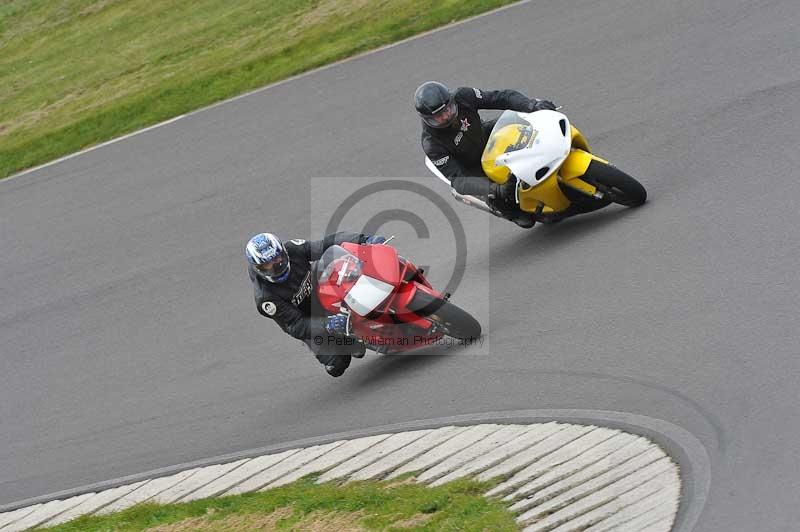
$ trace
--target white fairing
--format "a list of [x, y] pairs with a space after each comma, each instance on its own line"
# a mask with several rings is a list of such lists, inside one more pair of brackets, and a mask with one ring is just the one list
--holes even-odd
[[[557, 170], [569, 154], [571, 145], [571, 130], [569, 122], [565, 115], [556, 111], [543, 110], [532, 113], [518, 113], [518, 115], [528, 121], [536, 132], [535, 137], [530, 147], [499, 155], [496, 159], [496, 164], [507, 166], [516, 177], [530, 186], [536, 185]], [[536, 172], [545, 167], [549, 169], [536, 177]], [[563, 132], [560, 123], [561, 119], [565, 121], [565, 127]]]
[[393, 285], [365, 275], [361, 275], [355, 284], [349, 291], [345, 297], [345, 301], [350, 309], [357, 314], [361, 316], [365, 316], [371, 312], [381, 304], [393, 291]]

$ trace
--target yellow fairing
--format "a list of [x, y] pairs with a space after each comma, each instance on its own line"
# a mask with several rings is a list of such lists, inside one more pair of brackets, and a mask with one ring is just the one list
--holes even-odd
[[535, 187], [526, 189], [520, 188], [520, 206], [523, 211], [534, 212], [542, 205], [541, 213], [545, 214], [562, 211], [568, 207], [571, 203], [561, 190], [558, 181], [592, 196], [597, 191], [595, 187], [579, 178], [584, 175], [591, 161], [595, 159], [607, 162], [591, 154], [587, 140], [576, 127], [571, 126], [571, 141], [572, 149], [566, 159], [557, 172]]
[[592, 159], [597, 159], [604, 162], [608, 162], [593, 155], [591, 152], [587, 141], [581, 132], [573, 125], [571, 125], [571, 151], [567, 158], [561, 166], [558, 171], [561, 181], [573, 188], [590, 195], [596, 194], [596, 187], [593, 186], [579, 178], [585, 174]]
[[[524, 211], [545, 214], [563, 211], [572, 203], [561, 190], [559, 182], [590, 195], [596, 194], [597, 188], [579, 178], [586, 173], [591, 160], [596, 159], [607, 163], [607, 161], [591, 154], [588, 143], [580, 131], [571, 125], [571, 151], [558, 170], [534, 187], [529, 187], [523, 182], [519, 191], [520, 208]], [[510, 172], [509, 167], [496, 165], [496, 159], [499, 155], [528, 147], [535, 138], [533, 129], [529, 126], [514, 123], [504, 126], [490, 137], [481, 159], [482, 167], [487, 176], [495, 182], [502, 184], [509, 180]]]
[[[520, 207], [523, 211], [530, 212], [534, 212], [539, 208], [539, 204], [544, 203], [541, 213], [546, 213], [557, 212], [565, 209], [570, 205], [570, 201], [564, 196], [559, 187], [557, 175], [554, 173], [535, 187], [527, 188], [520, 188], [519, 193]], [[523, 182], [522, 187], [526, 186]]]
[[587, 152], [591, 152], [587, 141], [583, 135], [575, 126], [570, 124], [571, 130], [571, 147], [574, 149], [579, 149], [583, 150]]
[[558, 171], [561, 181], [572, 188], [579, 190], [589, 195], [594, 195], [597, 191], [596, 187], [588, 183], [581, 178], [586, 172], [592, 160], [597, 160], [602, 162], [608, 164], [608, 161], [581, 149], [572, 149], [567, 158], [561, 166]]
[[496, 158], [505, 153], [525, 148], [529, 146], [533, 139], [533, 129], [530, 125], [518, 124], [511, 124], [504, 127], [492, 134], [482, 155], [481, 160], [482, 167], [486, 175], [496, 183], [503, 184], [509, 179], [510, 171], [508, 167], [496, 165]]

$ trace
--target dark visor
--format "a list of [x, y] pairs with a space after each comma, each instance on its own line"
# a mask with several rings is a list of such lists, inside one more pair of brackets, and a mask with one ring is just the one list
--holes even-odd
[[288, 257], [284, 254], [280, 254], [272, 260], [260, 264], [256, 264], [255, 268], [264, 275], [270, 277], [276, 277], [282, 275], [286, 270], [289, 264]]
[[454, 100], [451, 99], [442, 109], [431, 115], [423, 116], [422, 117], [425, 122], [432, 127], [439, 128], [449, 125], [457, 114], [458, 110], [457, 105]]

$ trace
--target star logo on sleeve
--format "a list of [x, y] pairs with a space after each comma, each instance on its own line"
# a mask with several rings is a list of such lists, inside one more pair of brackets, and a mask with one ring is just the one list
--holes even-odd
[[464, 132], [468, 131], [469, 127], [470, 127], [470, 123], [469, 123], [467, 118], [461, 120], [461, 126], [460, 131]]

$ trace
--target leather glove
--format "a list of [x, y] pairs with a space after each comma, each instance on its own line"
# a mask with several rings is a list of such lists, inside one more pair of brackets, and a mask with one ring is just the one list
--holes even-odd
[[382, 244], [387, 241], [386, 237], [381, 236], [377, 235], [373, 235], [368, 237], [367, 237], [364, 242], [366, 244]]
[[512, 176], [503, 184], [494, 184], [492, 193], [490, 196], [498, 202], [501, 203], [514, 203], [516, 200], [515, 196], [516, 188], [516, 178]]
[[556, 110], [556, 105], [552, 101], [533, 98], [530, 102], [530, 112], [538, 111], [543, 110]]
[[349, 318], [346, 314], [341, 313], [333, 315], [327, 317], [325, 325], [325, 329], [332, 334], [338, 334], [346, 336], [349, 335]]

